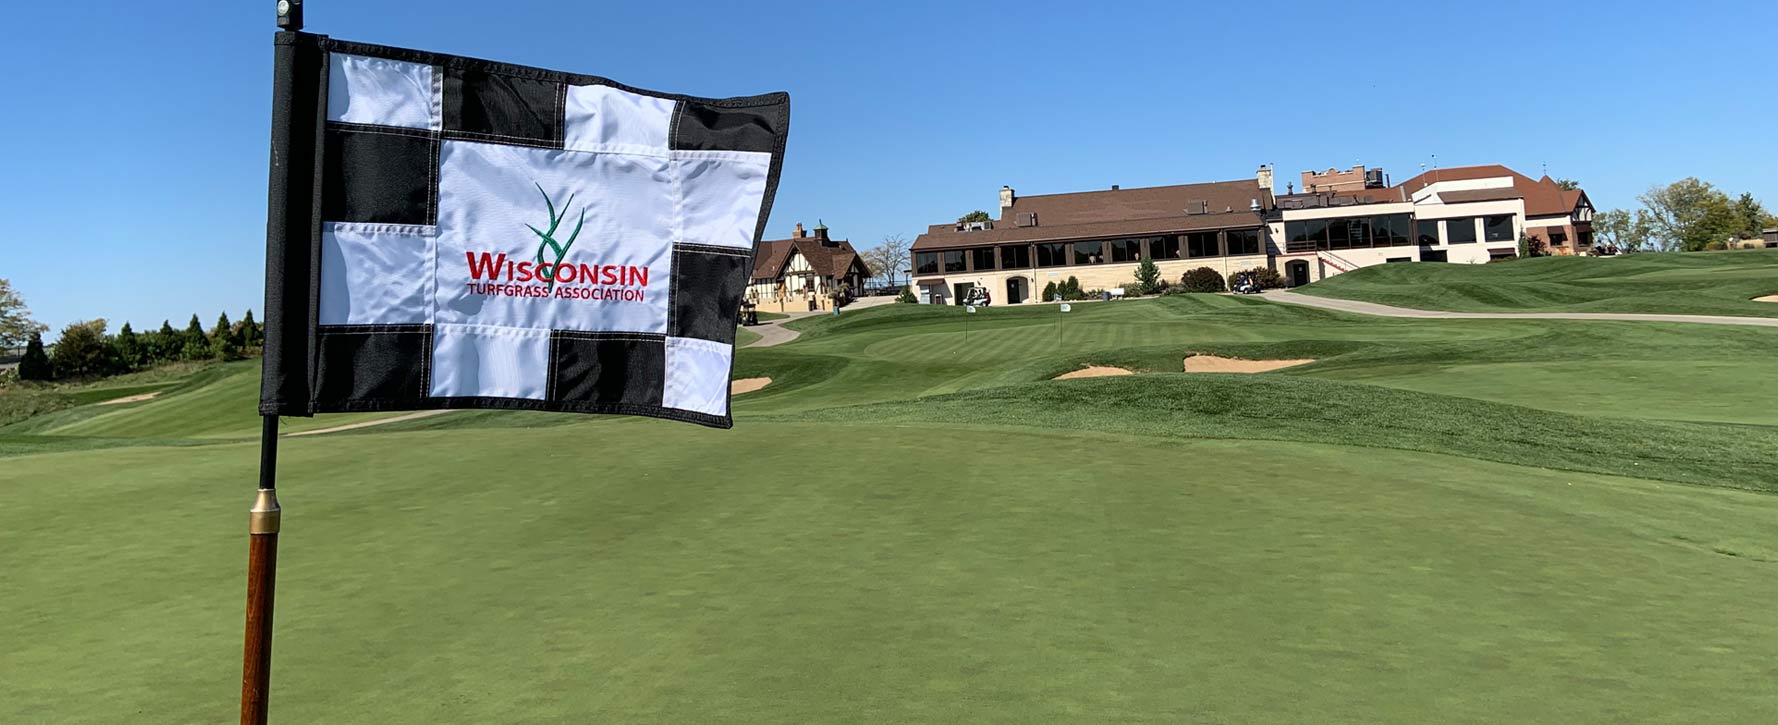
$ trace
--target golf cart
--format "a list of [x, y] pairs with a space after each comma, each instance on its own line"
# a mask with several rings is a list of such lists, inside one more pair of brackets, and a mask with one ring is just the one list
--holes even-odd
[[1262, 291], [1254, 272], [1239, 272], [1232, 277], [1230, 287], [1231, 292], [1238, 294], [1258, 294]]

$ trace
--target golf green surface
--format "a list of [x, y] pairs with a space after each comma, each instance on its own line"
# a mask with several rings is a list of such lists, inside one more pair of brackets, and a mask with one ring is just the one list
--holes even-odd
[[[283, 507], [271, 712], [281, 722], [1770, 722], [1778, 720], [1778, 414], [1778, 331], [1705, 325], [1372, 318], [1228, 296], [1187, 297], [981, 311], [898, 305], [796, 321], [798, 341], [738, 353], [734, 377], [773, 377], [770, 387], [736, 398], [733, 431], [651, 420], [469, 411], [281, 442]], [[253, 416], [256, 364], [207, 367], [152, 401], [51, 411], [0, 430], [0, 722], [217, 722], [236, 716], [248, 506], [258, 458]], [[1190, 352], [1318, 362], [1263, 375], [1177, 373]], [[1064, 381], [1049, 378], [1091, 363], [1129, 368], [1135, 376]], [[363, 419], [341, 416], [286, 424], [314, 429]]]

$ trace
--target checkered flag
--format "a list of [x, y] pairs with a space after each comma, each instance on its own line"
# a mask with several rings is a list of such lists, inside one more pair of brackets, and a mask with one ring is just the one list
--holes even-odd
[[347, 42], [305, 33], [280, 33], [276, 60], [295, 80], [275, 95], [267, 292], [268, 333], [260, 410], [267, 415], [447, 408], [490, 408], [643, 415], [729, 428], [729, 382], [737, 311], [776, 188], [788, 127], [788, 96], [779, 94], [717, 100], [643, 91], [600, 78], [417, 51]]

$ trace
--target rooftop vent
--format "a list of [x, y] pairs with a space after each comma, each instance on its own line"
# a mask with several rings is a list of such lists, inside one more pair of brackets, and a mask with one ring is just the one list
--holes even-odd
[[993, 229], [992, 221], [972, 221], [962, 223], [957, 226], [957, 230], [964, 232], [984, 231]]
[[1185, 211], [1187, 215], [1208, 214], [1208, 204], [1207, 200], [1188, 200]]
[[1036, 212], [1023, 212], [1016, 215], [1014, 224], [1018, 227], [1033, 227], [1038, 226], [1038, 217]]

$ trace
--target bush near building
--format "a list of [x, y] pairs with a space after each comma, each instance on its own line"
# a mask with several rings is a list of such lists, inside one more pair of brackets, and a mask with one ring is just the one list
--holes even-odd
[[1182, 277], [1178, 291], [1189, 293], [1218, 293], [1226, 290], [1225, 280], [1220, 274], [1210, 267], [1200, 267], [1187, 271]]
[[906, 304], [918, 304], [918, 299], [912, 291], [911, 287], [903, 287], [897, 298], [897, 303]]
[[1261, 266], [1237, 272], [1237, 274], [1243, 273], [1252, 274], [1256, 284], [1262, 289], [1282, 289], [1286, 287], [1285, 279], [1279, 271], [1270, 267]]

